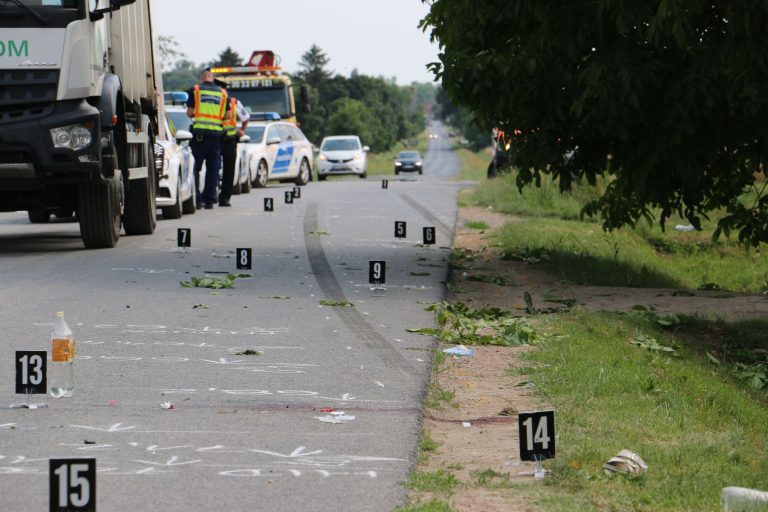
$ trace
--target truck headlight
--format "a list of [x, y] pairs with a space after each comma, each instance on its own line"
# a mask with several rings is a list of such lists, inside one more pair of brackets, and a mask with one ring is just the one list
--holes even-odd
[[51, 129], [50, 131], [54, 147], [71, 149], [76, 151], [87, 147], [91, 145], [93, 138], [91, 130], [82, 125], [72, 125]]

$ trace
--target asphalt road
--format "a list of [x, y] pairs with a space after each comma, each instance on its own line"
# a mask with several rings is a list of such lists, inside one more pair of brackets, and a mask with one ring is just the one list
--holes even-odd
[[[98, 511], [390, 511], [406, 501], [405, 481], [414, 462], [421, 422], [420, 407], [429, 374], [431, 339], [406, 332], [406, 328], [430, 326], [434, 321], [423, 305], [441, 300], [456, 213], [455, 198], [459, 185], [446, 179], [458, 172], [458, 163], [445, 137], [430, 141], [423, 176], [390, 177], [389, 188], [383, 190], [380, 179], [312, 182], [293, 206], [282, 203], [288, 185], [275, 185], [233, 198], [233, 208], [202, 211], [175, 221], [160, 220], [154, 236], [121, 238], [116, 250], [82, 250], [77, 223], [56, 221], [46, 225], [30, 225], [24, 213], [0, 215], [0, 321], [5, 334], [0, 342], [0, 487], [0, 511], [47, 511], [49, 496], [49, 459], [96, 458]], [[63, 311], [78, 340], [75, 395], [67, 400], [34, 395], [33, 402], [46, 402], [49, 407], [35, 410], [7, 408], [26, 399], [14, 394], [15, 350], [47, 350], [56, 312]], [[235, 271], [234, 249], [253, 248], [252, 279], [238, 279], [234, 289], [181, 288], [180, 280]], [[370, 291], [367, 280], [370, 260], [387, 261], [386, 291]], [[182, 252], [176, 245], [177, 228], [192, 228], [192, 249]], [[342, 411], [356, 419], [338, 424], [323, 422], [324, 408]], [[437, 245], [422, 247], [422, 227], [436, 227]], [[394, 239], [394, 221], [407, 221], [407, 239]], [[320, 306], [320, 299], [352, 302], [354, 307]], [[275, 197], [276, 212], [263, 212], [263, 197]], [[234, 355], [245, 348], [260, 352], [258, 356]], [[445, 136], [443, 128], [433, 126], [432, 131]], [[160, 407], [171, 401], [172, 411]]]

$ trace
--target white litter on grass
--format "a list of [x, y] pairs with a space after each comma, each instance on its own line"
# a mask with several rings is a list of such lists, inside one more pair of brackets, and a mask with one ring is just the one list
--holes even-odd
[[690, 232], [695, 230], [695, 226], [688, 224], [690, 225], [676, 225], [675, 228], [677, 231], [686, 232]]
[[459, 345], [454, 347], [442, 350], [442, 352], [446, 354], [458, 356], [472, 356], [475, 354], [475, 350], [467, 347], [463, 345]]

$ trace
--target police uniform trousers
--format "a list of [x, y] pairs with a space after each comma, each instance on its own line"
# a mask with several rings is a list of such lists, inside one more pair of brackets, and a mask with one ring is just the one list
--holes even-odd
[[[219, 174], [221, 167], [221, 134], [215, 134], [207, 135], [196, 134], [190, 144], [195, 161], [194, 172], [196, 188], [196, 194], [197, 204], [212, 204], [217, 201], [218, 191], [217, 192]], [[206, 169], [204, 186], [201, 190], [200, 173], [203, 163], [205, 163]]]

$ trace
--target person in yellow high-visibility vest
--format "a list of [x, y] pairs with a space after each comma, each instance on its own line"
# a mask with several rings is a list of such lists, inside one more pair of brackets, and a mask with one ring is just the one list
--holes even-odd
[[[230, 104], [231, 117], [223, 123], [224, 132], [222, 142], [222, 153], [223, 167], [221, 191], [219, 197], [219, 206], [224, 207], [229, 207], [235, 178], [237, 154], [237, 148], [239, 140], [244, 134], [250, 119], [250, 115], [246, 108], [235, 98], [230, 95], [228, 100]], [[219, 82], [214, 82], [218, 85], [223, 85]]]
[[[223, 125], [232, 115], [226, 91], [214, 84], [211, 70], [207, 67], [200, 75], [201, 84], [195, 86], [189, 90], [189, 98], [187, 102], [187, 115], [193, 119], [192, 130], [194, 137], [190, 144], [195, 160], [194, 174], [195, 178], [197, 207], [201, 208], [212, 209], [218, 198], [218, 180], [221, 167], [221, 142], [224, 130]], [[201, 192], [200, 172], [204, 162], [206, 166], [205, 184]]]

